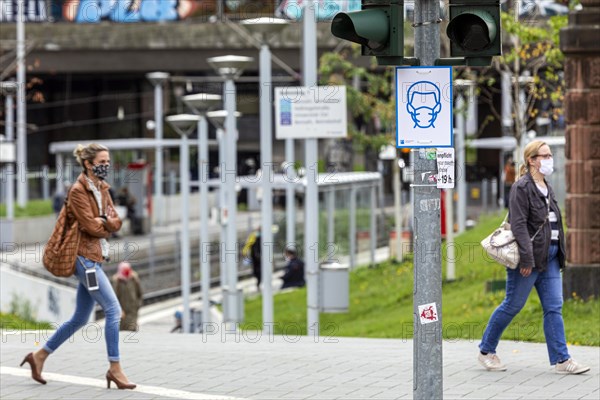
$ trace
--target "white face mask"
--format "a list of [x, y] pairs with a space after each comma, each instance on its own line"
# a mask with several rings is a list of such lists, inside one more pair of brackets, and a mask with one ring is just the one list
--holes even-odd
[[540, 173], [541, 173], [546, 176], [549, 176], [553, 171], [554, 170], [553, 165], [553, 159], [543, 159], [540, 161], [541, 165], [539, 169]]

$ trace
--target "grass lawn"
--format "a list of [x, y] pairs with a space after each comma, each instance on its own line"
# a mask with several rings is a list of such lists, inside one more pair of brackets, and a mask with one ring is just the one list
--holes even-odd
[[[350, 273], [350, 311], [343, 314], [320, 314], [321, 336], [344, 336], [382, 338], [412, 338], [413, 326], [413, 270], [412, 259], [400, 264], [386, 262], [374, 268], [358, 268]], [[480, 339], [491, 314], [503, 299], [504, 291], [485, 292], [486, 280], [505, 280], [504, 267], [486, 260], [479, 241], [501, 223], [503, 216], [482, 218], [476, 227], [456, 238], [456, 282], [444, 283], [442, 304], [443, 336], [448, 339]], [[600, 346], [600, 300], [585, 301], [575, 295], [565, 301], [563, 312], [567, 337], [569, 344]], [[274, 332], [280, 334], [306, 334], [306, 287], [290, 292], [277, 294], [274, 299], [275, 317]], [[525, 306], [502, 336], [504, 340], [544, 342], [542, 311], [535, 289]], [[244, 329], [257, 330], [262, 324], [262, 300], [258, 297], [246, 300]], [[442, 267], [445, 275], [445, 259]]]
[[4, 313], [0, 313], [0, 330], [24, 330], [51, 329], [52, 327], [50, 323], [44, 322], [39, 322], [28, 320], [23, 319], [13, 314]]
[[[18, 207], [15, 202], [15, 218], [40, 216], [49, 215], [53, 214], [52, 204], [52, 200], [31, 200], [27, 202], [27, 203], [25, 208]], [[0, 217], [6, 217], [6, 206], [4, 202], [0, 206]]]

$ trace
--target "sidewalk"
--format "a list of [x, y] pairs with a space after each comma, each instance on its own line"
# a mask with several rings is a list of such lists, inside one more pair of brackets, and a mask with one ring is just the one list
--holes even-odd
[[[104, 376], [107, 366], [104, 341], [98, 328], [90, 324], [85, 330], [77, 332], [72, 343], [67, 342], [47, 361], [43, 376], [50, 382], [43, 386], [30, 379], [28, 367], [17, 367], [24, 356], [45, 341], [43, 334], [30, 332], [3, 332], [0, 356], [0, 398], [5, 399], [199, 399], [409, 399], [413, 397], [412, 376], [412, 340], [320, 337], [299, 336], [306, 328], [299, 326], [290, 326], [287, 335], [277, 336], [259, 332], [236, 333], [223, 331], [217, 324], [212, 334], [177, 334], [141, 332], [121, 335], [122, 363], [130, 378], [140, 386], [134, 391], [108, 390]], [[477, 342], [462, 341], [444, 341], [444, 399], [598, 399], [600, 395], [600, 348], [571, 346], [570, 350], [573, 357], [591, 366], [591, 372], [575, 376], [556, 375], [549, 367], [545, 345], [506, 341], [500, 343], [498, 352], [509, 368], [507, 372], [487, 372], [476, 363]]]

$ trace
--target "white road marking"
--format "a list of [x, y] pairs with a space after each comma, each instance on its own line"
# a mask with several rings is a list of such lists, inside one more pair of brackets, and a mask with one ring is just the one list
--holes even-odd
[[[168, 397], [177, 399], [192, 400], [245, 400], [241, 398], [191, 392], [154, 386], [138, 385], [133, 391], [156, 396]], [[43, 377], [50, 382], [60, 382], [95, 387], [106, 388], [106, 381], [97, 379], [76, 376], [44, 372]], [[0, 375], [9, 375], [30, 378], [31, 374], [30, 369], [0, 366]], [[112, 383], [110, 388], [114, 390], [116, 384]]]

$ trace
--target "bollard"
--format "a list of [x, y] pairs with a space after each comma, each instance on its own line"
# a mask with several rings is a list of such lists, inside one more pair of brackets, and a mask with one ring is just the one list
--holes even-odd
[[491, 183], [491, 207], [493, 211], [497, 210], [498, 202], [498, 182], [497, 178], [492, 178]]

